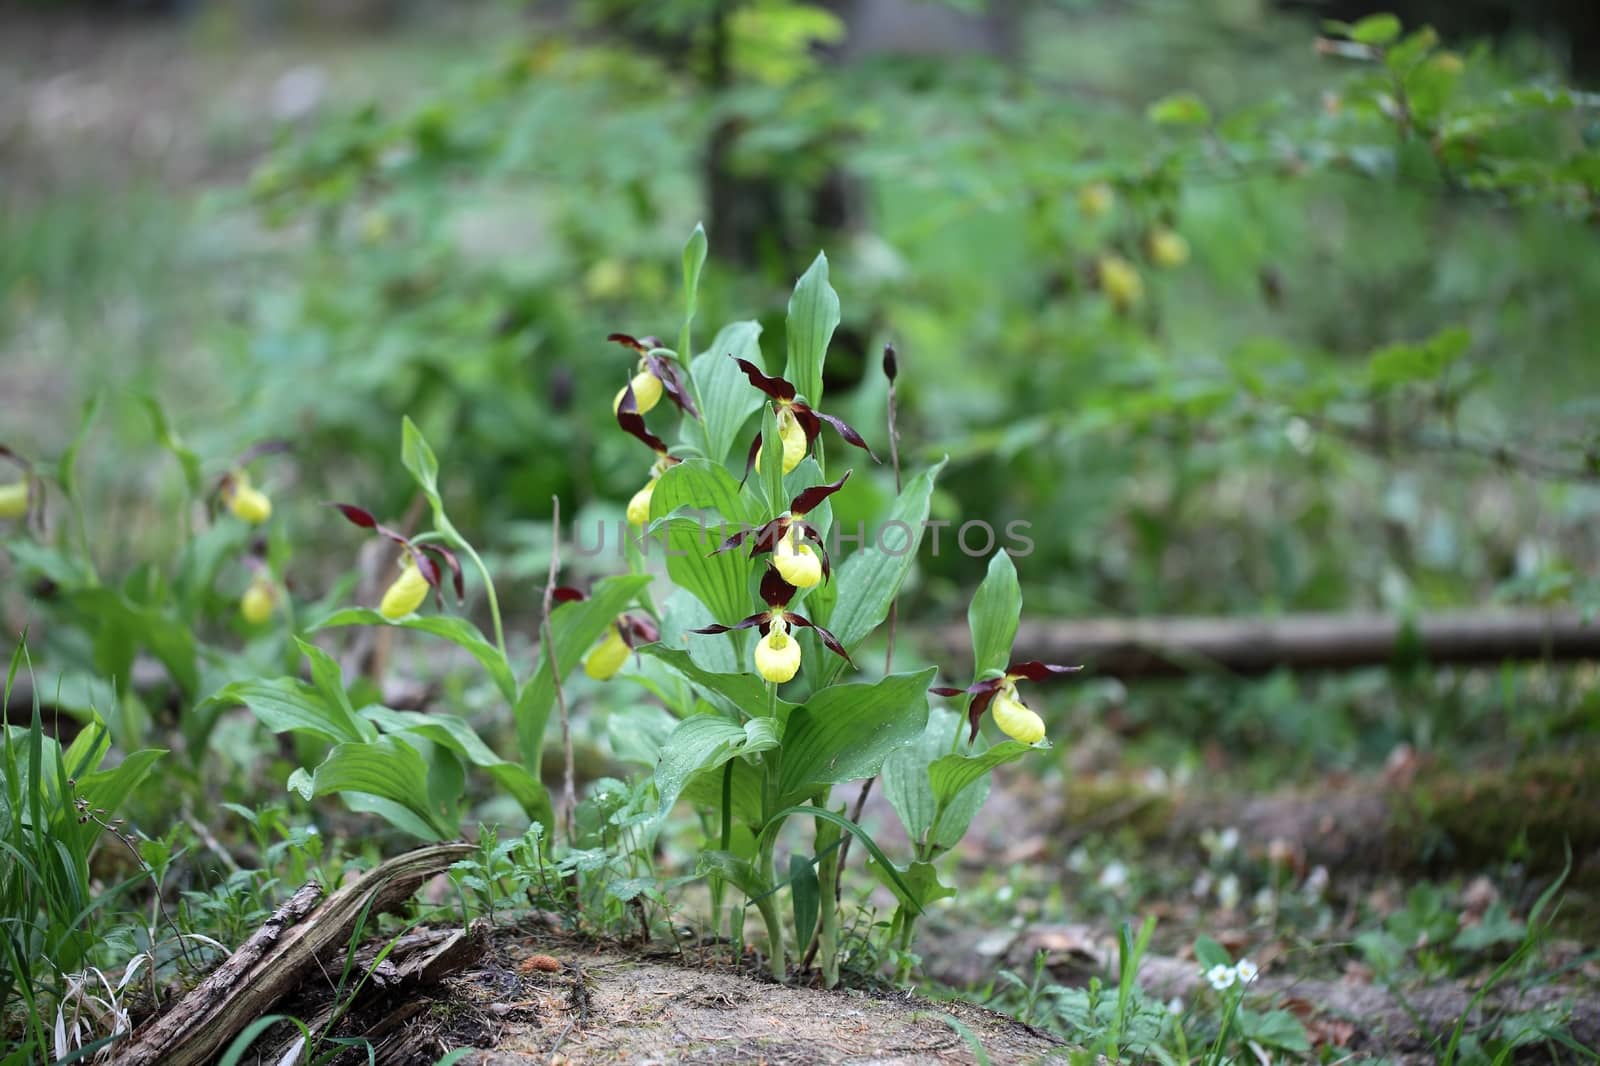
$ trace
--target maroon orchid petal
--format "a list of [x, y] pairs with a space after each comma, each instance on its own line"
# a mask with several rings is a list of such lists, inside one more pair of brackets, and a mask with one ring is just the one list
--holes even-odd
[[847, 470], [844, 475], [832, 483], [812, 487], [802, 491], [791, 502], [789, 510], [793, 517], [800, 518], [816, 508], [830, 496], [841, 489], [852, 473]]
[[428, 544], [419, 546], [424, 552], [440, 556], [451, 571], [453, 587], [458, 603], [464, 602], [464, 580], [461, 566], [455, 554], [449, 550], [437, 544]]
[[760, 594], [763, 601], [773, 608], [783, 607], [789, 603], [797, 592], [796, 588], [785, 580], [776, 569], [769, 567], [763, 576], [760, 587]]
[[845, 660], [853, 668], [854, 664], [849, 655], [839, 640], [826, 628], [816, 624], [795, 613], [786, 611], [783, 616], [789, 624], [814, 630], [827, 648]]
[[1080, 671], [1084, 667], [1049, 664], [1038, 661], [1028, 661], [1013, 664], [1007, 668], [1007, 675], [1016, 678], [1022, 678], [1036, 682], [1048, 680], [1054, 677]]
[[651, 619], [628, 615], [624, 617], [625, 624], [621, 628], [624, 639], [628, 640], [630, 636], [641, 644], [656, 643], [660, 638], [659, 629]]
[[551, 600], [555, 603], [577, 602], [587, 599], [587, 593], [580, 589], [572, 586], [559, 586], [551, 589]]
[[747, 538], [757, 531], [747, 527], [739, 530], [728, 537], [713, 550], [711, 554], [716, 554], [736, 548]]
[[816, 440], [820, 433], [820, 423], [817, 413], [808, 406], [802, 403], [796, 403], [791, 405], [790, 409], [805, 436], [808, 449]]
[[375, 530], [379, 528], [378, 522], [370, 512], [362, 508], [352, 505], [334, 502], [330, 504], [341, 512], [346, 519], [359, 527], [370, 530]]
[[737, 630], [741, 630], [759, 626], [764, 627], [770, 620], [770, 612], [762, 611], [748, 617], [731, 626], [719, 624], [712, 624], [704, 627], [691, 630], [689, 632], [699, 634], [717, 634]]
[[688, 392], [684, 387], [673, 365], [673, 361], [657, 356], [646, 356], [646, 362], [654, 376], [661, 381], [664, 391], [685, 414], [698, 419], [700, 414]]
[[762, 445], [762, 435], [759, 431], [752, 441], [747, 454], [744, 472], [739, 484], [741, 489], [749, 478]]
[[998, 692], [998, 686], [976, 694], [973, 698], [968, 708], [968, 716], [970, 725], [969, 744], [975, 740], [978, 734], [980, 719]]
[[617, 409], [617, 421], [620, 427], [660, 455], [664, 455], [667, 451], [666, 444], [649, 431], [642, 414], [638, 410], [636, 398], [630, 382], [624, 389], [624, 393]]
[[606, 337], [606, 341], [620, 344], [633, 349], [638, 352], [643, 353], [649, 350], [648, 346], [643, 342], [628, 334], [619, 332], [613, 332]]
[[965, 690], [960, 688], [943, 686], [937, 686], [929, 689], [929, 693], [945, 697], [954, 697], [966, 694]]
[[793, 401], [796, 395], [796, 387], [783, 378], [768, 376], [753, 364], [745, 359], [733, 357], [753, 385], [772, 398], [782, 401]]
[[418, 547], [402, 539], [401, 543], [411, 558], [414, 564], [430, 586], [435, 590], [439, 590], [441, 586], [442, 574], [438, 564]]
[[879, 461], [862, 436], [853, 428], [837, 417], [820, 412], [815, 412], [816, 416], [833, 427], [846, 442], [867, 452], [869, 456], [875, 463]]
[[777, 545], [787, 534], [790, 520], [786, 517], [781, 516], [768, 522], [755, 532], [755, 541], [752, 546], [749, 557], [753, 559], [759, 555], [774, 551]]

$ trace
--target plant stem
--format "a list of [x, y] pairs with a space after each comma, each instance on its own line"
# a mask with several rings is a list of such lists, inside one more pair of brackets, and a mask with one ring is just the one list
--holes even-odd
[[[552, 533], [553, 537], [547, 581], [543, 596], [541, 627], [542, 632], [541, 641], [543, 651], [549, 664], [557, 702], [563, 742], [564, 760], [563, 795], [564, 815], [569, 843], [574, 842], [575, 780], [575, 764], [568, 712], [550, 622], [555, 584], [559, 567], [560, 547], [560, 518], [559, 497], [552, 495]], [[490, 584], [490, 602], [494, 617], [497, 639], [504, 655], [503, 637], [500, 630], [500, 618]]]
[[[475, 549], [462, 537], [452, 529], [449, 533], [447, 539], [451, 540], [456, 548], [466, 554], [478, 571], [484, 586], [487, 602], [492, 620], [496, 645], [502, 657], [508, 659], [501, 614], [495, 588], [488, 569]], [[559, 527], [556, 525], [556, 535], [559, 540]]]
[[[841, 831], [831, 823], [819, 822], [816, 838], [817, 853], [819, 857], [817, 869], [820, 905], [820, 923], [817, 935], [818, 952], [824, 987], [831, 989], [839, 984], [838, 939], [838, 899], [843, 848], [833, 846], [834, 839]], [[824, 788], [813, 800], [816, 805], [824, 808], [828, 806], [828, 789]]]
[[767, 928], [770, 957], [770, 974], [776, 980], [783, 983], [787, 978], [785, 951], [785, 938], [782, 917], [777, 905], [777, 893], [771, 889], [777, 884], [775, 869], [776, 832], [764, 836], [759, 857], [758, 875], [766, 889], [756, 901], [757, 908], [761, 913]]

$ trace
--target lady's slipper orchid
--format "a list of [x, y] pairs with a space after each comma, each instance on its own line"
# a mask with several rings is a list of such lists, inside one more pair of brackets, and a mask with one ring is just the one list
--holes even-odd
[[222, 496], [230, 512], [236, 517], [250, 525], [261, 525], [270, 518], [272, 511], [271, 500], [265, 493], [251, 485], [247, 474], [242, 471], [226, 475], [223, 483]]
[[791, 631], [795, 627], [809, 628], [815, 631], [825, 646], [853, 666], [853, 662], [842, 645], [831, 632], [786, 608], [798, 589], [785, 580], [777, 570], [769, 569], [764, 575], [761, 585], [761, 596], [769, 607], [730, 626], [715, 624], [690, 631], [699, 634], [715, 634], [757, 627], [762, 637], [754, 650], [754, 661], [757, 672], [769, 682], [780, 684], [793, 678], [800, 668], [802, 652]]
[[993, 704], [996, 724], [1010, 737], [1026, 744], [1035, 744], [1044, 738], [1045, 730], [1042, 719], [1017, 696], [1016, 683], [1021, 680], [1040, 681], [1081, 670], [1083, 666], [1063, 666], [1034, 661], [1012, 663], [1002, 676], [976, 682], [966, 688], [936, 687], [930, 690], [934, 694], [951, 697], [967, 694], [972, 696], [968, 709], [970, 728], [969, 743], [976, 738], [982, 713]]
[[[643, 644], [654, 643], [660, 639], [659, 628], [648, 618], [626, 613], [619, 616], [609, 625], [583, 661], [582, 665], [586, 675], [596, 680], [608, 680], [618, 672], [634, 649]], [[586, 600], [588, 595], [583, 590], [569, 586], [551, 588], [552, 603], [565, 603]]]
[[[841, 419], [816, 410], [799, 398], [795, 385], [782, 378], [769, 376], [745, 359], [733, 357], [752, 384], [772, 399], [776, 410], [780, 438], [783, 444], [783, 471], [786, 475], [797, 466], [818, 436], [823, 421], [833, 427], [846, 442], [867, 452], [874, 462], [879, 461], [860, 434]], [[761, 443], [761, 433], [752, 442], [747, 458], [746, 475], [757, 466]]]
[[648, 482], [631, 497], [626, 509], [627, 521], [636, 526], [642, 527], [648, 524], [651, 500], [657, 481], [667, 468], [682, 461], [668, 454], [666, 443], [649, 431], [639, 410], [637, 394], [631, 384], [624, 387], [615, 412], [619, 426], [652, 449], [658, 457], [652, 468]]
[[1111, 211], [1115, 203], [1115, 194], [1111, 186], [1101, 180], [1083, 186], [1079, 189], [1077, 198], [1078, 208], [1084, 216], [1092, 219], [1103, 217]]
[[451, 571], [454, 589], [458, 602], [464, 600], [464, 581], [460, 564], [454, 553], [438, 544], [415, 542], [396, 531], [377, 522], [374, 516], [364, 509], [350, 504], [333, 503], [349, 522], [400, 545], [404, 551], [401, 573], [388, 587], [380, 601], [378, 612], [391, 621], [406, 617], [421, 606], [430, 588], [440, 595], [442, 586], [441, 560]]
[[[803, 519], [843, 486], [850, 476], [848, 471], [834, 482], [805, 489], [791, 500], [788, 511], [755, 529], [744, 529], [727, 538], [715, 551], [720, 552], [735, 548], [747, 538], [754, 538], [750, 556], [772, 552], [774, 566], [785, 582], [798, 588], [809, 588], [830, 577], [830, 564], [820, 533]], [[816, 550], [812, 550], [805, 540], [815, 542]]]
[[21, 480], [0, 486], [0, 519], [14, 519], [24, 517], [29, 511], [31, 493], [29, 480]]
[[271, 618], [277, 598], [275, 585], [266, 576], [258, 574], [247, 588], [240, 600], [240, 614], [249, 625], [260, 625]]
[[789, 635], [787, 622], [783, 617], [773, 618], [766, 633], [757, 644], [753, 654], [757, 672], [766, 680], [775, 684], [781, 684], [790, 680], [798, 673], [802, 656], [800, 643]]
[[34, 472], [32, 465], [28, 460], [4, 445], [0, 445], [0, 457], [18, 468], [22, 472], [18, 480], [0, 484], [0, 520], [24, 519], [42, 530], [43, 483]]
[[433, 583], [410, 558], [402, 559], [400, 575], [391, 583], [382, 596], [378, 610], [388, 620], [395, 621], [414, 613], [424, 602]]
[[699, 414], [690, 395], [678, 375], [674, 359], [660, 353], [666, 352], [655, 337], [639, 339], [623, 333], [611, 333], [606, 340], [631, 348], [640, 354], [639, 364], [628, 385], [618, 392], [613, 404], [614, 412], [619, 411], [625, 394], [631, 389], [635, 395], [636, 410], [641, 414], [647, 413], [658, 404], [664, 393], [686, 414], [698, 418]]
[[1096, 265], [1098, 283], [1116, 310], [1126, 312], [1140, 304], [1144, 297], [1144, 284], [1137, 270], [1128, 260], [1114, 254], [1102, 257]]
[[809, 545], [799, 541], [792, 531], [780, 539], [773, 550], [772, 565], [785, 580], [799, 589], [810, 588], [820, 583], [822, 579], [822, 563], [816, 552]]
[[1168, 269], [1180, 267], [1188, 260], [1190, 253], [1189, 243], [1182, 235], [1167, 227], [1156, 227], [1146, 238], [1146, 248], [1152, 262], [1159, 267]]

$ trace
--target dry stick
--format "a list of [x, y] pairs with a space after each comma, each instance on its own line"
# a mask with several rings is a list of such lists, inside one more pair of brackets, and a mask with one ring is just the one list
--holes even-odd
[[559, 496], [552, 495], [552, 544], [548, 575], [543, 597], [542, 639], [551, 670], [561, 725], [564, 759], [563, 801], [564, 809], [563, 815], [569, 843], [574, 842], [575, 780], [575, 762], [570, 730], [569, 715], [561, 679], [558, 658], [549, 621], [553, 603], [553, 594], [559, 568], [560, 546], [560, 519]]
[[[885, 345], [882, 366], [888, 382], [886, 413], [892, 467], [894, 473], [897, 497], [902, 489], [902, 476], [898, 450], [898, 434], [896, 422], [896, 380], [898, 372], [898, 361], [896, 352], [892, 345]], [[892, 672], [896, 638], [898, 598], [891, 601], [888, 617], [887, 645], [884, 670], [886, 675]], [[859, 824], [865, 804], [876, 779], [875, 775], [868, 778], [858, 796], [852, 812], [851, 821]], [[854, 834], [846, 834], [840, 848], [838, 867], [841, 873], [845, 868]], [[835, 879], [836, 904], [842, 899], [842, 876]]]

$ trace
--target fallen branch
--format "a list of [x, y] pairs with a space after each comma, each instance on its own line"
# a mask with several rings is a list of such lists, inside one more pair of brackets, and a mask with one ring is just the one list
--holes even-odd
[[[1496, 664], [1509, 660], [1579, 660], [1600, 658], [1600, 619], [1589, 623], [1576, 611], [1554, 610], [1448, 611], [1423, 616], [1412, 623], [1384, 614], [1307, 614], [1270, 618], [1190, 617], [1120, 620], [1022, 621], [1014, 645], [1015, 658], [1087, 664], [1097, 675], [1138, 678], [1213, 672], [1254, 676], [1282, 668], [1301, 670], [1341, 670], [1384, 665], [1411, 659], [1436, 664]], [[970, 661], [971, 649], [966, 625], [940, 627], [925, 643], [936, 661]]]
[[251, 1021], [269, 1012], [272, 1006], [301, 983], [303, 972], [332, 947], [349, 941], [363, 915], [373, 918], [402, 904], [422, 883], [472, 852], [471, 845], [459, 843], [426, 847], [385, 862], [333, 894], [311, 911], [322, 893], [320, 887], [310, 883], [296, 892], [265, 924], [220, 967], [169, 1011], [143, 1026], [130, 1045], [111, 1061], [117, 1066], [196, 1066], [209, 1061]]

